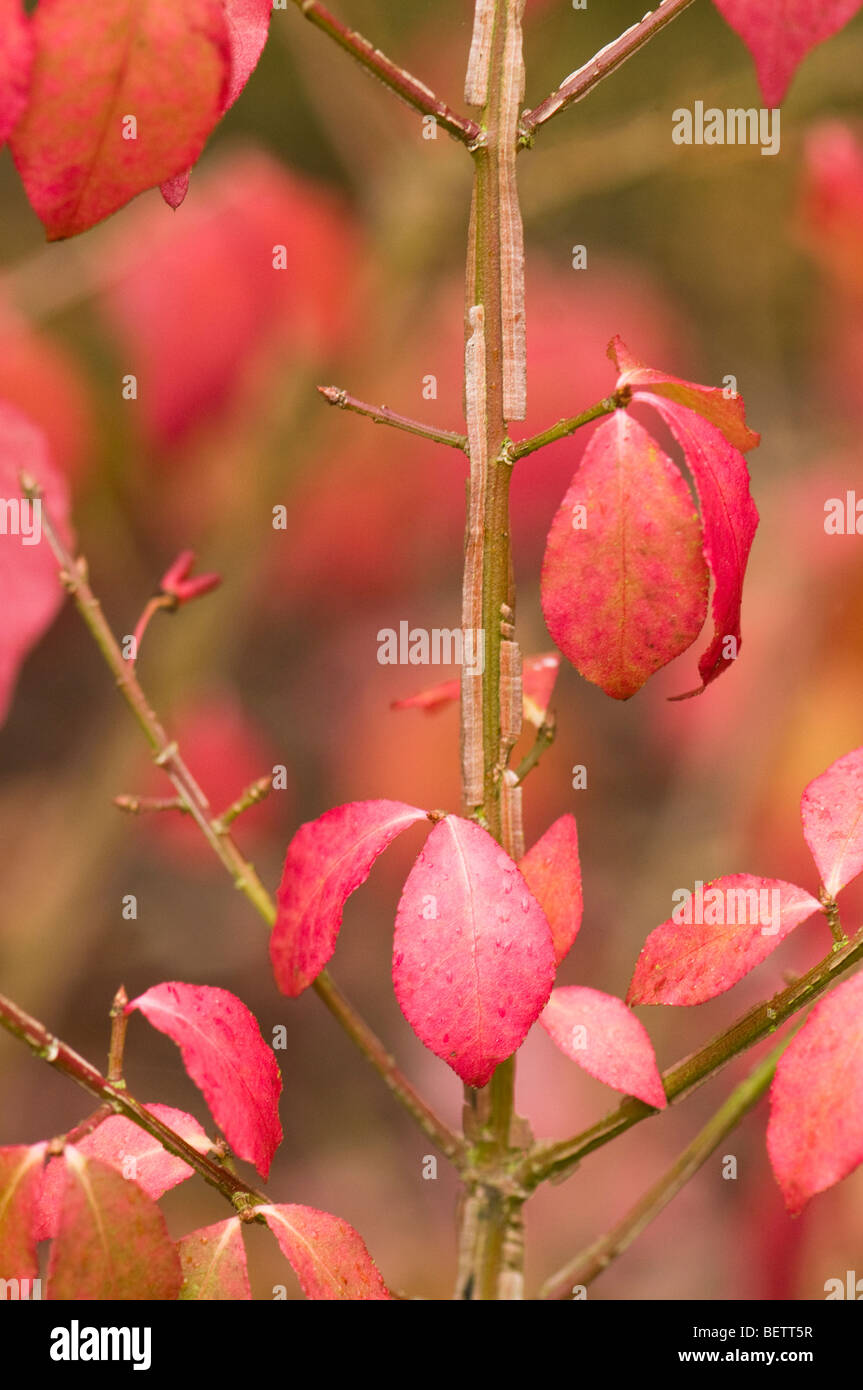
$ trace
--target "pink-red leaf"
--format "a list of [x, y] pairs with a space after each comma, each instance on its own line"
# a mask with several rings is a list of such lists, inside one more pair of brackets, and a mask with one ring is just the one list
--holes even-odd
[[863, 1161], [863, 973], [859, 973], [821, 1000], [779, 1061], [771, 1091], [771, 1112], [767, 1134], [768, 1150], [773, 1170], [791, 1214], [799, 1213], [811, 1197], [841, 1181]]
[[638, 959], [626, 1002], [631, 1005], [644, 1004], [695, 1005], [725, 992], [763, 961], [791, 931], [822, 908], [818, 901], [805, 890], [787, 882], [743, 874], [720, 877], [679, 902], [671, 918], [650, 933]]
[[635, 1097], [661, 1110], [667, 1102], [653, 1047], [646, 1030], [622, 1000], [594, 989], [568, 986], [553, 990], [550, 1000], [538, 1021], [563, 1053], [595, 1078], [616, 1090]]
[[[555, 652], [523, 658], [523, 697], [524, 717], [537, 728], [542, 724], [547, 713], [560, 665], [560, 658]], [[416, 708], [428, 713], [433, 713], [460, 698], [460, 677], [423, 690], [415, 695], [391, 702], [391, 708], [397, 710]]]
[[714, 582], [713, 602], [714, 636], [698, 665], [702, 686], [675, 699], [699, 693], [733, 663], [741, 648], [740, 615], [744, 576], [759, 517], [750, 493], [747, 466], [741, 454], [711, 422], [690, 409], [664, 397], [636, 391], [632, 399], [652, 405], [666, 421], [681, 447], [694, 480], [700, 504], [704, 537], [704, 554]]
[[836, 894], [863, 871], [863, 747], [840, 758], [808, 785], [803, 794], [801, 805], [804, 835], [820, 873], [823, 884], [829, 895], [835, 898]]
[[133, 196], [186, 170], [198, 157], [223, 108], [223, 96], [231, 68], [225, 13], [220, 0], [100, 0], [100, 4], [81, 4], [79, 0], [41, 0], [33, 20], [37, 49], [29, 104], [11, 139], [12, 152], [31, 203], [52, 241], [82, 232], [126, 204]]
[[[224, 90], [220, 116], [224, 115], [238, 98], [255, 68], [267, 39], [273, 0], [223, 0], [230, 57], [228, 82]], [[176, 210], [182, 203], [188, 191], [191, 171], [187, 170], [162, 183], [161, 192], [167, 204]]]
[[571, 814], [566, 814], [555, 821], [519, 862], [519, 868], [531, 892], [543, 910], [551, 929], [557, 965], [563, 960], [577, 937], [583, 915], [583, 895], [576, 820]]
[[0, 0], [0, 147], [4, 144], [23, 113], [27, 102], [35, 53], [35, 43], [31, 24], [24, 11], [21, 0]]
[[80, 1154], [72, 1145], [64, 1150], [65, 1180], [58, 1233], [52, 1247], [48, 1276], [47, 1297], [52, 1300], [95, 1301], [176, 1300], [181, 1282], [180, 1261], [159, 1208], [135, 1183], [122, 1178], [112, 1166]]
[[542, 571], [542, 605], [549, 633], [578, 672], [617, 699], [628, 699], [659, 669], [684, 651], [696, 639], [706, 616], [708, 576], [701, 550], [701, 526], [686, 485], [678, 469], [643, 428], [620, 409], [596, 429], [549, 532]]
[[235, 1153], [252, 1163], [265, 1178], [282, 1135], [278, 1114], [281, 1079], [274, 1054], [262, 1037], [255, 1017], [237, 997], [223, 989], [175, 982], [157, 985], [130, 1002], [126, 1011], [140, 1010], [154, 1027], [167, 1035], [179, 1046], [186, 1071], [201, 1090], [214, 1117]]
[[[193, 1175], [194, 1170], [186, 1163], [169, 1152], [144, 1129], [122, 1116], [111, 1116], [94, 1131], [76, 1142], [75, 1148], [86, 1157], [95, 1157], [115, 1168], [123, 1177], [136, 1182], [151, 1199], [156, 1200], [167, 1191]], [[64, 1163], [55, 1157], [44, 1168], [38, 1207], [37, 1240], [52, 1238], [56, 1233], [64, 1184]], [[177, 1109], [157, 1103], [144, 1108], [205, 1155], [212, 1143], [195, 1117]]]
[[192, 1232], [176, 1243], [182, 1269], [182, 1284], [179, 1295], [180, 1300], [215, 1301], [249, 1301], [251, 1297], [246, 1255], [240, 1220], [236, 1217]]
[[0, 591], [4, 598], [0, 615], [0, 724], [5, 719], [21, 663], [54, 618], [64, 599], [59, 579], [57, 567], [41, 524], [41, 506], [21, 500], [20, 472], [29, 473], [40, 486], [48, 509], [64, 540], [72, 540], [68, 525], [69, 499], [67, 483], [51, 461], [44, 434], [13, 407], [0, 402], [0, 497], [7, 503], [8, 520], [0, 529]]
[[256, 1208], [263, 1216], [298, 1278], [306, 1298], [319, 1300], [384, 1301], [391, 1297], [361, 1237], [346, 1221], [327, 1213], [300, 1205], [275, 1204]]
[[784, 98], [797, 67], [812, 48], [837, 33], [860, 9], [862, 0], [714, 0], [721, 14], [747, 45], [754, 59], [764, 100], [768, 107], [777, 107]]
[[738, 393], [728, 396], [723, 388], [705, 386], [680, 379], [666, 372], [648, 367], [633, 356], [619, 336], [615, 337], [609, 345], [608, 353], [618, 370], [617, 391], [642, 389], [666, 397], [697, 412], [720, 430], [731, 444], [741, 452], [745, 452], [759, 445], [760, 435], [746, 426], [744, 400]]
[[487, 831], [471, 821], [448, 815], [431, 833], [404, 886], [396, 918], [392, 977], [400, 1008], [421, 1041], [455, 1070], [466, 1084], [483, 1087], [497, 1066], [517, 1050], [548, 998], [555, 974], [554, 948], [548, 922], [517, 867]]
[[31, 1279], [38, 1275], [36, 1213], [42, 1166], [46, 1145], [40, 1143], [32, 1146], [15, 1146], [0, 1148], [0, 1279]]
[[386, 799], [351, 803], [334, 808], [316, 820], [301, 826], [289, 845], [277, 897], [278, 915], [270, 941], [270, 956], [278, 988], [292, 998], [302, 993], [324, 968], [335, 950], [346, 899], [366, 880], [377, 857], [404, 829], [425, 818], [426, 813], [407, 804]]

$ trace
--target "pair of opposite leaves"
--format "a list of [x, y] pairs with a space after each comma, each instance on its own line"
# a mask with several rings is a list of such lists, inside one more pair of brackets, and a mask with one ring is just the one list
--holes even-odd
[[[266, 43], [272, 0], [99, 0], [99, 5], [72, 0], [40, 0], [34, 16], [27, 17], [21, 0], [0, 0], [0, 144], [8, 137], [29, 198], [52, 240], [85, 231], [146, 189], [161, 185], [167, 201], [176, 207], [185, 195], [189, 171], [216, 125], [245, 86]], [[841, 29], [860, 7], [860, 0], [715, 0], [715, 5], [752, 51], [766, 104], [781, 102], [796, 67], [809, 50]], [[135, 138], [123, 138], [130, 115], [136, 120]]]
[[[556, 970], [577, 936], [583, 913], [576, 822], [568, 814], [557, 820], [517, 866], [482, 826], [452, 815], [437, 822], [405, 882], [396, 914], [392, 978], [400, 1008], [419, 1038], [469, 1085], [485, 1086], [496, 1066], [516, 1051], [537, 1019], [565, 1054], [610, 1086], [660, 1109], [667, 1102], [650, 1039], [628, 1004], [699, 1004], [728, 990], [768, 956], [791, 931], [823, 908], [819, 900], [794, 884], [747, 875], [729, 875], [707, 886], [711, 903], [723, 908], [702, 924], [669, 920], [650, 934], [635, 969], [626, 1002], [583, 986], [552, 989]], [[791, 1211], [853, 1169], [863, 1159], [863, 1102], [848, 1109], [849, 1092], [863, 1101], [863, 1069], [854, 1059], [863, 1035], [863, 975], [857, 975], [821, 1002], [787, 1051], [777, 1071], [768, 1140], [774, 1170]], [[346, 898], [366, 880], [378, 855], [404, 830], [427, 817], [423, 811], [397, 801], [368, 801], [341, 806], [302, 826], [288, 847], [270, 950], [276, 980], [282, 992], [296, 997], [312, 983], [334, 953]], [[804, 832], [830, 899], [863, 871], [863, 752], [862, 748], [840, 759], [808, 786], [802, 800]], [[768, 924], [750, 905], [775, 892], [775, 915]]]

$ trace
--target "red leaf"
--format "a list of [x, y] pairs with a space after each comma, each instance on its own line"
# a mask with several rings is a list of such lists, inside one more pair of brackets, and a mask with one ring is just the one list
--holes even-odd
[[809, 783], [803, 794], [801, 805], [804, 835], [814, 858], [826, 890], [832, 898], [863, 871], [863, 747], [839, 758], [822, 774]]
[[38, 1275], [36, 1213], [42, 1166], [46, 1145], [40, 1143], [32, 1146], [23, 1145], [0, 1148], [0, 1279], [32, 1279]]
[[549, 632], [560, 649], [581, 674], [617, 699], [628, 699], [659, 669], [684, 651], [697, 637], [706, 615], [708, 580], [701, 548], [701, 528], [688, 489], [678, 469], [644, 429], [620, 409], [595, 430], [550, 530], [542, 570], [542, 606]]
[[296, 1274], [307, 1298], [319, 1300], [383, 1301], [391, 1297], [361, 1237], [347, 1222], [330, 1214], [300, 1205], [273, 1204], [256, 1208], [257, 1213], [263, 1216]]
[[138, 1008], [155, 1028], [169, 1036], [180, 1048], [185, 1070], [202, 1092], [213, 1115], [233, 1150], [242, 1158], [249, 1160], [265, 1178], [282, 1136], [277, 1110], [282, 1081], [273, 1051], [263, 1040], [255, 1017], [236, 996], [220, 988], [172, 982], [157, 985], [129, 1003], [127, 1013]]
[[773, 1170], [791, 1214], [799, 1213], [811, 1197], [841, 1181], [863, 1161], [863, 973], [858, 973], [820, 1001], [779, 1061], [771, 1091], [771, 1112], [767, 1133], [768, 1150]]
[[622, 1000], [594, 989], [579, 987], [563, 987], [554, 990], [539, 1022], [562, 1052], [596, 1079], [625, 1094], [634, 1096], [657, 1109], [665, 1108], [667, 1102], [653, 1047], [646, 1030]]
[[[52, 241], [80, 233], [116, 211], [137, 194], [182, 172], [195, 162], [221, 113], [230, 60], [225, 16], [220, 0], [103, 0], [97, 5], [81, 5], [78, 0], [41, 0], [33, 20], [37, 51], [29, 104], [12, 137], [10, 146], [31, 203]], [[129, 117], [136, 119], [135, 138], [130, 138]]]
[[763, 961], [793, 929], [822, 908], [806, 890], [782, 881], [742, 874], [719, 877], [677, 904], [671, 918], [650, 933], [638, 959], [626, 1001], [629, 1005], [650, 1004], [695, 1005], [725, 992]]
[[[266, 42], [273, 0], [223, 0], [230, 56], [229, 78], [224, 92], [220, 115], [224, 115], [240, 95], [256, 66]], [[188, 193], [191, 169], [161, 183], [161, 193], [168, 205], [177, 210]]]
[[346, 899], [366, 880], [377, 857], [399, 834], [413, 824], [426, 818], [425, 812], [401, 802], [385, 800], [349, 803], [332, 809], [319, 818], [300, 827], [288, 848], [277, 898], [278, 915], [270, 940], [270, 958], [279, 990], [295, 998], [309, 986], [326, 965], [335, 950]]
[[517, 1050], [548, 998], [555, 974], [554, 951], [549, 924], [514, 862], [482, 827], [464, 819], [448, 815], [432, 832], [405, 882], [396, 918], [392, 977], [400, 1008], [422, 1042], [454, 1069], [466, 1084], [484, 1087], [497, 1066]]
[[[182, 1160], [169, 1153], [159, 1142], [138, 1125], [122, 1116], [112, 1116], [101, 1123], [97, 1129], [77, 1142], [75, 1148], [87, 1158], [94, 1157], [116, 1169], [125, 1178], [135, 1182], [151, 1199], [156, 1200], [167, 1191], [193, 1175], [194, 1170]], [[61, 1159], [52, 1158], [44, 1169], [38, 1205], [36, 1239], [41, 1240], [53, 1237], [56, 1233], [64, 1184], [64, 1166]], [[176, 1132], [204, 1155], [211, 1147], [209, 1137], [195, 1118], [180, 1110], [156, 1103], [146, 1106], [147, 1110]]]
[[[0, 528], [0, 592], [4, 596], [0, 618], [0, 723], [6, 717], [20, 665], [55, 617], [64, 599], [58, 569], [41, 525], [41, 512], [37, 505], [22, 501], [22, 509]], [[18, 475], [23, 471], [32, 474], [42, 490], [46, 505], [65, 540], [71, 540], [68, 524], [69, 500], [67, 485], [50, 460], [44, 435], [13, 407], [0, 402], [0, 497], [11, 503], [22, 496]]]
[[715, 585], [712, 604], [715, 636], [698, 664], [703, 686], [675, 699], [687, 698], [699, 693], [733, 663], [731, 638], [735, 653], [739, 653], [742, 590], [746, 567], [759, 516], [749, 491], [748, 471], [743, 457], [715, 426], [692, 410], [659, 396], [636, 392], [632, 400], [650, 403], [666, 421], [682, 448], [694, 480], [700, 504], [704, 537], [704, 554]]
[[4, 144], [23, 113], [27, 103], [35, 51], [35, 43], [32, 28], [20, 0], [0, 0], [0, 147]]
[[[560, 664], [560, 657], [555, 652], [523, 658], [523, 702], [525, 718], [536, 727], [540, 727], [544, 720], [550, 703]], [[460, 695], [460, 678], [453, 679], [422, 691], [412, 696], [392, 702], [391, 708], [395, 710], [417, 708], [431, 714], [448, 704], [457, 701]]]
[[777, 107], [785, 96], [796, 68], [812, 48], [837, 33], [860, 9], [861, 0], [774, 0], [714, 0], [721, 14], [747, 45], [754, 59], [765, 104], [769, 107]]
[[47, 1297], [51, 1300], [98, 1301], [175, 1300], [181, 1284], [180, 1261], [159, 1208], [135, 1183], [123, 1179], [114, 1168], [100, 1160], [81, 1155], [72, 1145], [64, 1150], [66, 1180], [62, 1201], [59, 1229], [51, 1250]]
[[519, 868], [531, 892], [542, 908], [551, 929], [557, 965], [561, 962], [575, 941], [581, 924], [583, 909], [582, 884], [576, 820], [570, 813], [556, 820], [520, 861]]
[[683, 380], [663, 371], [647, 367], [632, 355], [618, 335], [609, 345], [608, 353], [618, 370], [617, 391], [643, 389], [668, 398], [698, 413], [719, 429], [736, 449], [745, 452], [759, 445], [760, 435], [746, 426], [744, 401], [738, 393], [728, 398], [722, 388], [705, 386]]
[[215, 1301], [250, 1301], [251, 1297], [246, 1255], [240, 1220], [235, 1217], [188, 1234], [177, 1243], [183, 1278], [179, 1296], [180, 1300]]

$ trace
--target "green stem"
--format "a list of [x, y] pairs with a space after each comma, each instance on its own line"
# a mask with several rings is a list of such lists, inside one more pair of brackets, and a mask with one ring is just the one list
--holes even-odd
[[[838, 978], [863, 959], [863, 931], [863, 926], [843, 948], [835, 949], [808, 972], [769, 1000], [754, 1007], [705, 1046], [663, 1073], [663, 1082], [669, 1103], [679, 1101], [720, 1071], [734, 1058], [770, 1035], [788, 1019], [828, 990]], [[634, 1098], [627, 1098], [615, 1111], [591, 1128], [567, 1140], [536, 1147], [516, 1175], [531, 1191], [544, 1180], [567, 1177], [583, 1158], [641, 1121], [659, 1112]]]
[[[501, 656], [502, 622], [509, 633], [515, 606], [509, 515], [510, 462], [506, 415], [523, 394], [523, 371], [517, 329], [523, 318], [520, 283], [520, 212], [514, 181], [520, 87], [522, 0], [477, 0], [473, 46], [467, 84], [470, 100], [481, 100], [485, 142], [474, 151], [475, 173], [467, 284], [466, 398], [471, 463], [462, 622], [465, 631], [483, 631], [485, 661], [481, 678], [462, 677], [462, 748], [464, 813], [478, 815], [511, 855], [519, 831], [509, 824], [504, 835], [502, 799], [504, 764], [501, 719]], [[519, 1299], [523, 1288], [522, 1193], [508, 1185], [506, 1170], [512, 1154], [511, 1133], [514, 1111], [515, 1058], [499, 1066], [484, 1090], [465, 1089], [465, 1132], [474, 1166], [462, 1204], [456, 1298], [480, 1300]]]
[[515, 462], [537, 451], [570, 435], [585, 425], [612, 412], [623, 403], [617, 395], [612, 395], [574, 417], [562, 419], [543, 432], [526, 440], [513, 442], [509, 446], [509, 458]]
[[792, 1031], [752, 1072], [734, 1091], [668, 1170], [633, 1207], [613, 1229], [581, 1252], [546, 1282], [540, 1293], [540, 1299], [560, 1300], [572, 1298], [574, 1287], [586, 1287], [623, 1253], [684, 1187], [725, 1138], [764, 1095], [770, 1085], [780, 1058], [794, 1036]]

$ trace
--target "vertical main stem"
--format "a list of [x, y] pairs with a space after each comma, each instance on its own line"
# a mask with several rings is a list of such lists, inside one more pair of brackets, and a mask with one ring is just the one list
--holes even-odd
[[[483, 670], [462, 671], [462, 752], [464, 813], [478, 817], [514, 858], [521, 842], [520, 789], [507, 785], [506, 771], [510, 747], [518, 731], [512, 727], [512, 687], [520, 692], [520, 659], [512, 631], [515, 603], [509, 519], [510, 460], [507, 420], [523, 417], [525, 391], [522, 221], [515, 186], [518, 122], [524, 89], [521, 28], [524, 0], [477, 0], [474, 36], [466, 86], [467, 101], [480, 107], [483, 136], [474, 151], [475, 173], [467, 279], [466, 408], [471, 462], [466, 543], [462, 623], [465, 633], [482, 633]], [[515, 1059], [509, 1058], [481, 1091], [465, 1088], [465, 1132], [475, 1160], [475, 1176], [468, 1180], [461, 1215], [458, 1297], [488, 1300], [521, 1298], [523, 1254], [521, 1216], [522, 1196], [506, 1184], [514, 1106]], [[502, 707], [502, 673], [508, 682]]]

